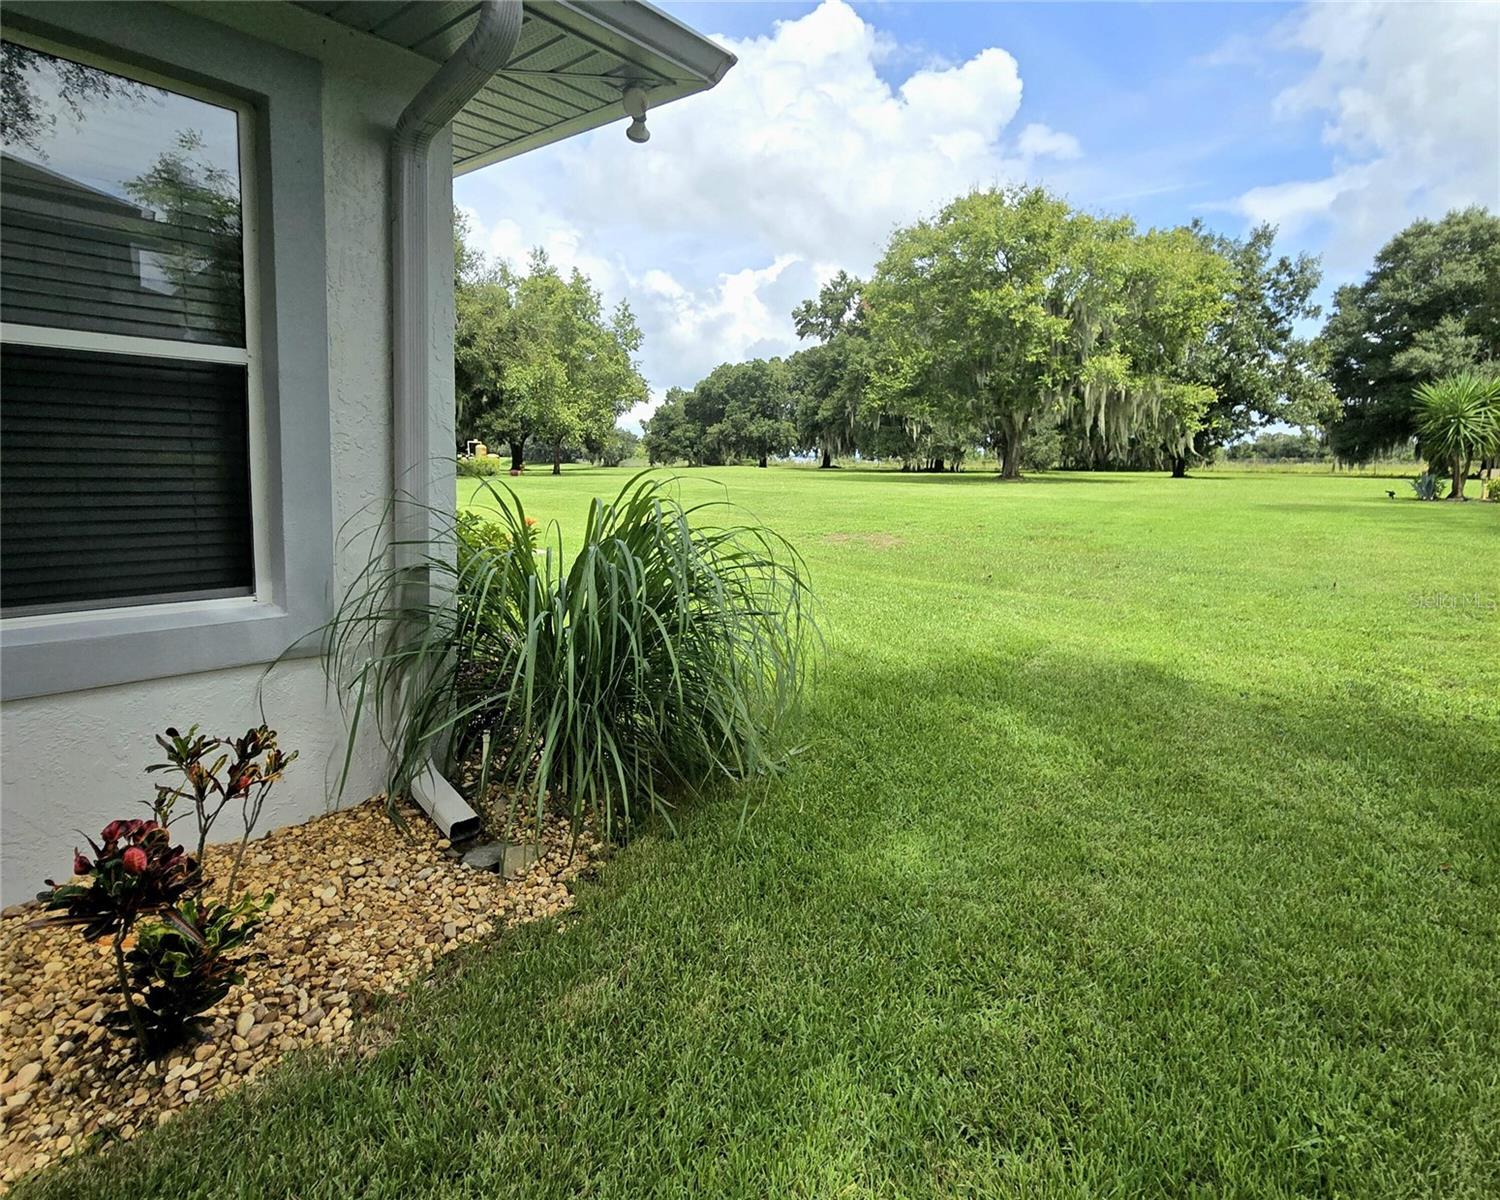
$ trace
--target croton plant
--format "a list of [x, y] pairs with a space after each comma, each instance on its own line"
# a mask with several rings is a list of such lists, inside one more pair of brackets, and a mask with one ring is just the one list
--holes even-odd
[[[39, 897], [57, 920], [78, 925], [88, 941], [111, 938], [122, 1009], [109, 1017], [110, 1028], [134, 1035], [144, 1055], [155, 1056], [200, 1034], [207, 1023], [202, 1015], [242, 980], [247, 945], [259, 928], [273, 896], [234, 900], [234, 886], [245, 847], [269, 791], [295, 756], [278, 750], [275, 732], [262, 725], [239, 738], [204, 738], [192, 727], [185, 736], [172, 729], [157, 741], [167, 749], [170, 761], [150, 770], [174, 769], [184, 777], [181, 787], [158, 787], [151, 819], [111, 821], [102, 831], [98, 842], [88, 839], [92, 857], [75, 850], [72, 879], [62, 884], [51, 880]], [[206, 898], [211, 883], [201, 869], [202, 850], [214, 818], [232, 800], [242, 805], [243, 830], [226, 891], [219, 900]], [[198, 854], [174, 844], [169, 826], [174, 799], [192, 797], [198, 825]], [[127, 953], [126, 941], [136, 931], [135, 945]], [[223, 745], [230, 752], [212, 756]]]

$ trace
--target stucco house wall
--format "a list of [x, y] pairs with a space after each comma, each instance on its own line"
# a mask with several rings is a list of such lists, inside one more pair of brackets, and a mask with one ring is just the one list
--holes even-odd
[[[5, 24], [210, 86], [221, 68], [202, 49], [212, 44], [233, 67], [236, 93], [254, 92], [254, 79], [288, 71], [314, 81], [318, 104], [292, 103], [275, 91], [250, 98], [273, 135], [291, 129], [303, 140], [274, 165], [321, 175], [322, 216], [263, 204], [258, 221], [280, 250], [323, 243], [323, 262], [263, 279], [284, 334], [265, 348], [281, 383], [277, 397], [288, 437], [307, 440], [307, 428], [326, 428], [319, 445], [283, 447], [327, 462], [321, 506], [291, 486], [273, 502], [315, 514], [294, 536], [326, 560], [318, 605], [323, 615], [364, 560], [363, 546], [341, 546], [337, 531], [370, 526], [392, 490], [387, 159], [390, 128], [431, 69], [288, 8], [257, 5], [35, 4], [18, 1], [6, 5]], [[0, 892], [6, 905], [33, 895], [46, 876], [67, 877], [71, 849], [113, 817], [139, 815], [153, 788], [142, 768], [159, 757], [151, 736], [165, 726], [199, 724], [209, 732], [241, 732], [264, 717], [301, 756], [270, 798], [262, 831], [324, 812], [342, 761], [344, 726], [315, 657], [285, 661], [268, 674], [262, 661], [9, 700], [0, 705]], [[441, 204], [432, 223], [436, 332], [431, 354], [433, 446], [452, 446], [451, 231]], [[291, 342], [303, 320], [314, 328], [326, 320], [326, 367], [309, 376], [293, 358]], [[382, 764], [377, 746], [360, 747], [342, 802], [360, 800], [379, 788]], [[452, 194], [448, 144], [440, 137], [431, 160], [435, 195]], [[453, 503], [450, 459], [434, 481], [432, 500]], [[316, 627], [309, 608], [300, 613], [300, 633]], [[321, 411], [327, 422], [301, 420]]]

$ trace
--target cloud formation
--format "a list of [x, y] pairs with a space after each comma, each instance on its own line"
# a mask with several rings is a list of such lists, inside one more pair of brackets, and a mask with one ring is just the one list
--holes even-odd
[[1328, 224], [1327, 264], [1335, 270], [1366, 264], [1376, 248], [1411, 220], [1471, 204], [1500, 205], [1500, 141], [1495, 134], [1500, 97], [1496, 66], [1500, 58], [1500, 8], [1490, 4], [1309, 4], [1281, 29], [1280, 48], [1315, 58], [1310, 71], [1276, 97], [1273, 115], [1288, 120], [1321, 119], [1321, 140], [1330, 152], [1332, 171], [1322, 178], [1287, 181], [1246, 190], [1235, 207], [1249, 219], [1275, 221], [1289, 237], [1319, 222]]

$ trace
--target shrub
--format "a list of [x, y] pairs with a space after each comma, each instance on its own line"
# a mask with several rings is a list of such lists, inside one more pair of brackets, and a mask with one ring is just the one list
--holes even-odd
[[[287, 755], [278, 748], [276, 732], [264, 725], [248, 730], [242, 738], [208, 738], [199, 735], [196, 724], [184, 735], [170, 727], [155, 739], [167, 754], [167, 762], [150, 765], [147, 772], [172, 771], [182, 776], [182, 786], [157, 785], [157, 796], [152, 806], [157, 821], [168, 826], [177, 800], [191, 797], [198, 828], [197, 857], [201, 860], [212, 826], [226, 806], [238, 802], [243, 826], [226, 891], [232, 897], [246, 846], [261, 813], [267, 792], [282, 778], [285, 768], [299, 756], [296, 750]], [[210, 755], [226, 745], [233, 753], [219, 755], [207, 766]]]
[[1500, 476], [1490, 478], [1486, 483], [1485, 488], [1485, 496], [1487, 500], [1500, 502]]
[[505, 528], [498, 523], [467, 511], [458, 513], [455, 525], [459, 571], [463, 572], [478, 554], [502, 554], [508, 551], [511, 543]]
[[60, 884], [48, 879], [50, 891], [39, 896], [48, 909], [61, 913], [61, 920], [82, 926], [82, 936], [89, 941], [112, 936], [117, 981], [123, 1004], [116, 1024], [133, 1030], [143, 1051], [150, 1052], [153, 1042], [132, 994], [123, 948], [125, 938], [141, 916], [166, 910], [191, 890], [203, 884], [198, 861], [180, 846], [172, 846], [169, 831], [155, 821], [128, 820], [112, 822], [103, 829], [100, 843], [89, 842], [95, 857], [91, 860], [75, 850], [73, 874], [86, 882]]
[[533, 799], [539, 816], [548, 793], [567, 799], [575, 823], [592, 814], [607, 837], [623, 831], [643, 811], [667, 812], [666, 790], [759, 775], [779, 766], [778, 736], [801, 688], [811, 627], [808, 588], [801, 559], [781, 537], [753, 523], [709, 524], [730, 509], [724, 503], [683, 508], [664, 481], [642, 472], [611, 501], [592, 501], [577, 556], [566, 556], [560, 535], [544, 543], [512, 490], [485, 485], [506, 538], [479, 538], [472, 520], [450, 518], [460, 548], [453, 561], [438, 552], [426, 564], [439, 599], [414, 612], [403, 590], [406, 573], [387, 566], [380, 547], [324, 632], [325, 660], [342, 696], [352, 696], [351, 741], [367, 708], [393, 751], [389, 795], [399, 795], [433, 757], [452, 774], [488, 733], [501, 750], [495, 781]]
[[163, 910], [203, 881], [197, 860], [180, 846], [172, 846], [169, 831], [153, 820], [117, 820], [104, 827], [99, 844], [88, 839], [95, 858], [91, 859], [75, 851], [73, 874], [87, 882], [58, 884], [48, 879], [50, 891], [39, 896], [49, 908], [64, 913], [66, 922], [80, 924], [84, 938], [94, 940], [129, 929], [141, 914]]
[[[268, 893], [258, 900], [246, 897], [234, 904], [210, 903], [188, 897], [160, 921], [142, 924], [136, 945], [127, 956], [134, 988], [142, 993], [139, 1013], [148, 1052], [157, 1055], [199, 1034], [208, 1022], [201, 1015], [225, 997], [233, 985], [243, 981], [243, 966], [248, 957], [240, 953], [256, 932], [273, 897]], [[111, 1022], [118, 1028], [124, 1025], [119, 1014]]]
[[500, 475], [505, 470], [499, 457], [491, 455], [482, 458], [459, 456], [456, 461], [456, 469], [458, 477], [485, 478]]
[[[239, 738], [200, 737], [195, 725], [185, 735], [170, 727], [157, 741], [167, 752], [168, 762], [149, 766], [148, 772], [172, 770], [183, 776], [182, 786], [157, 785], [152, 820], [117, 820], [104, 827], [99, 844], [90, 840], [93, 859], [74, 850], [74, 882], [47, 881], [51, 890], [38, 896], [60, 921], [78, 924], [89, 941], [112, 935], [117, 985], [124, 1007], [109, 1018], [112, 1029], [133, 1033], [143, 1053], [153, 1055], [185, 1041], [201, 1028], [200, 1014], [217, 1002], [240, 977], [238, 951], [254, 934], [272, 897], [233, 902], [234, 888], [247, 843], [269, 791], [297, 755], [279, 750], [276, 733], [262, 724]], [[227, 903], [207, 903], [200, 861], [209, 830], [223, 809], [233, 801], [240, 804], [243, 828], [226, 891]], [[199, 836], [197, 856], [173, 844], [168, 827], [177, 801], [192, 798]], [[124, 941], [141, 917], [158, 916], [161, 921], [143, 925], [127, 962]]]
[[1412, 487], [1418, 500], [1441, 500], [1446, 487], [1445, 481], [1440, 477], [1428, 472], [1410, 481]]

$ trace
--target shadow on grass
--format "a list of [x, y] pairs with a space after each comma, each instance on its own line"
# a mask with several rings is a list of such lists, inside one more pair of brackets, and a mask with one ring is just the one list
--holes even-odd
[[[1496, 722], [1440, 716], [1405, 706], [1378, 681], [1334, 670], [1318, 694], [1214, 687], [1150, 662], [1070, 655], [1039, 643], [1013, 653], [964, 651], [944, 663], [894, 668], [874, 657], [848, 659], [817, 686], [808, 715], [808, 726], [825, 730], [807, 757], [809, 769], [817, 770], [820, 749], [831, 742], [860, 763], [875, 762], [896, 745], [914, 780], [899, 802], [930, 794], [939, 803], [952, 795], [943, 782], [962, 775], [1020, 801], [1058, 787], [1075, 795], [1105, 784], [1117, 796], [1148, 807], [1165, 794], [1187, 808], [1234, 814], [1250, 799], [1276, 810], [1305, 807], [1310, 818], [1335, 794], [1357, 797], [1363, 810], [1435, 812], [1457, 832], [1486, 835], [1492, 851], [1500, 850], [1500, 810], [1478, 802], [1478, 781], [1500, 777], [1500, 731]], [[886, 793], [856, 765], [848, 778], [865, 805], [876, 804]], [[1328, 812], [1335, 825], [1347, 815]]]

